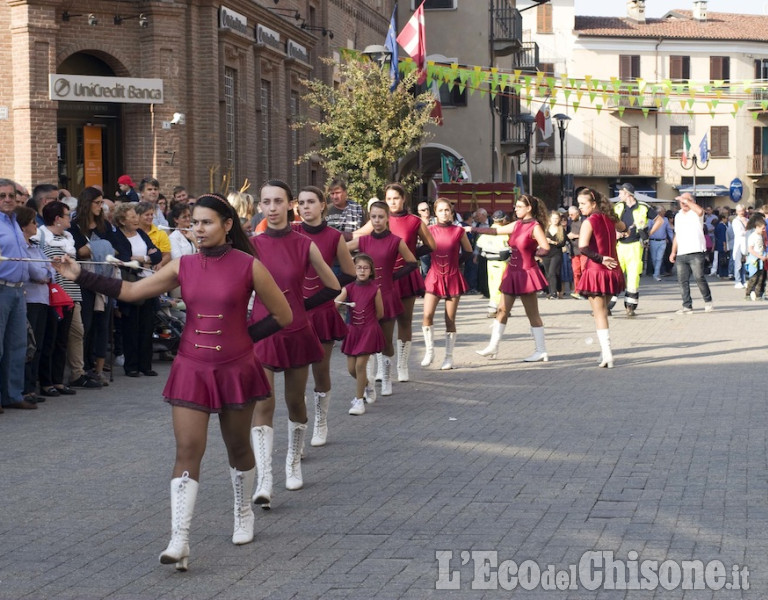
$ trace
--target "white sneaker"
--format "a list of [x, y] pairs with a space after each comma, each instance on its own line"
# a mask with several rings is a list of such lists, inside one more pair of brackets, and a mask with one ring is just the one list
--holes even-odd
[[354, 398], [351, 402], [351, 407], [348, 412], [348, 414], [357, 416], [362, 415], [366, 412], [365, 406], [365, 402], [363, 398]]
[[754, 291], [750, 292], [750, 298], [752, 301], [756, 301], [757, 299], [756, 292], [753, 290]]
[[713, 310], [713, 306], [712, 302], [707, 302], [709, 303], [705, 303], [704, 310], [706, 312], [712, 312]]
[[364, 398], [366, 403], [371, 404], [375, 403], [377, 397], [375, 387], [376, 386], [371, 384], [365, 388], [364, 394]]
[[746, 286], [742, 283], [740, 282], [736, 282], [734, 286], [735, 289], [744, 289], [745, 287]]
[[684, 307], [676, 311], [676, 314], [692, 314], [693, 312], [692, 308]]
[[120, 367], [124, 366], [124, 355], [120, 354], [121, 355], [115, 355], [114, 358], [113, 364], [116, 366]]

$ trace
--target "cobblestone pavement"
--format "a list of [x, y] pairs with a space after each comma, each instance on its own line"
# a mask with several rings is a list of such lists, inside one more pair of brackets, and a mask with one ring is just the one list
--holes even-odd
[[[0, 418], [0, 488], [4, 506], [0, 516], [0, 598], [75, 600], [322, 598], [382, 599], [463, 598], [768, 598], [768, 476], [766, 462], [765, 303], [745, 301], [729, 282], [711, 280], [716, 310], [707, 314], [694, 286], [694, 315], [675, 315], [681, 299], [673, 277], [658, 283], [643, 277], [638, 317], [628, 320], [619, 308], [610, 322], [616, 369], [596, 369], [599, 347], [586, 300], [540, 300], [551, 360], [547, 363], [520, 363], [534, 348], [521, 307], [514, 308], [497, 360], [482, 359], [473, 351], [487, 344], [491, 321], [485, 317], [485, 299], [475, 295], [461, 300], [455, 370], [441, 372], [443, 333], [436, 327], [437, 356], [431, 368], [418, 367], [423, 350], [417, 314], [410, 382], [395, 384], [393, 396], [380, 399], [360, 418], [346, 415], [354, 390], [342, 356], [334, 356], [329, 444], [305, 450], [303, 491], [285, 491], [286, 411], [278, 399], [274, 461], [276, 485], [272, 511], [257, 511], [255, 543], [232, 546], [232, 495], [223, 443], [213, 418], [191, 533], [190, 571], [182, 574], [157, 562], [171, 532], [168, 488], [174, 450], [169, 408], [159, 398], [170, 363], [159, 363], [160, 378], [128, 379], [119, 374], [110, 388], [49, 400], [36, 411], [6, 411]], [[699, 560], [708, 567], [708, 589], [683, 591], [683, 584], [644, 591], [611, 590], [600, 584], [601, 569], [578, 570], [597, 551], [612, 552], [632, 570], [640, 561], [657, 560], [660, 567], [646, 566], [671, 585], [684, 560]], [[547, 591], [541, 586], [525, 592], [526, 576], [548, 567], [567, 572], [556, 581], [575, 589]], [[748, 569], [749, 590], [710, 589], [733, 581], [732, 565]], [[577, 582], [563, 580], [576, 572], [586, 576]], [[494, 556], [502, 566], [482, 570]], [[619, 577], [622, 566], [606, 569]]]

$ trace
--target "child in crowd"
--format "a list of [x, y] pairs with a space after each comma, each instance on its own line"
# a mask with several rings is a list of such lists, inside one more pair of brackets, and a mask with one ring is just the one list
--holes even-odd
[[368, 382], [366, 370], [370, 355], [382, 351], [386, 341], [379, 321], [385, 315], [381, 291], [375, 281], [375, 272], [373, 259], [366, 254], [360, 253], [354, 257], [356, 280], [342, 289], [336, 300], [338, 302], [350, 302], [348, 332], [342, 344], [341, 350], [348, 358], [348, 371], [356, 380], [356, 394], [349, 411], [349, 415], [361, 415], [365, 413], [365, 402], [371, 403], [375, 402], [376, 396], [374, 382]]
[[747, 256], [746, 265], [747, 274], [749, 278], [746, 288], [746, 297], [754, 301], [764, 293], [766, 284], [766, 274], [764, 266], [764, 261], [767, 257], [765, 249], [764, 236], [766, 228], [765, 216], [761, 213], [756, 213], [750, 219], [747, 225], [747, 229], [752, 231], [747, 240], [747, 248], [748, 252]]

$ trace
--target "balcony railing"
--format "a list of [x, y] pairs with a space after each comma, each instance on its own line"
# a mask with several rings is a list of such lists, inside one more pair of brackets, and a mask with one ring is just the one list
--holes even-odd
[[748, 110], [759, 110], [765, 113], [766, 109], [763, 107], [764, 103], [768, 103], [768, 90], [762, 89], [757, 89], [752, 91], [751, 100], [747, 104]]
[[491, 37], [493, 44], [493, 51], [498, 56], [506, 56], [518, 51], [522, 43], [522, 16], [510, 0], [496, 0], [491, 11], [491, 20], [492, 24]]
[[524, 71], [536, 72], [539, 68], [539, 48], [537, 42], [523, 42], [520, 47], [519, 51], [514, 54], [513, 61], [514, 66]]
[[768, 155], [764, 155], [747, 155], [747, 175], [763, 175], [768, 174]]
[[653, 111], [657, 110], [656, 99], [655, 95], [651, 94], [643, 95], [642, 99], [636, 99], [632, 103], [628, 95], [620, 95], [616, 101], [613, 97], [609, 97], [606, 106], [608, 109], [613, 111], [617, 110], [621, 107], [628, 110], [636, 110], [649, 109]]
[[[662, 177], [664, 172], [665, 159], [661, 157], [643, 156], [637, 157], [621, 156], [611, 157], [607, 156], [567, 155], [564, 162], [565, 171], [579, 177], [581, 176], [615, 177], [621, 175], [633, 175], [651, 177]], [[559, 161], [559, 156], [555, 156], [554, 160]], [[550, 159], [545, 159], [545, 163]]]

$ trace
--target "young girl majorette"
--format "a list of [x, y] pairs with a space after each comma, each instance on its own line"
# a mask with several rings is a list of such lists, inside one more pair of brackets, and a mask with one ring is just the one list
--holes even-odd
[[[293, 324], [276, 334], [254, 345], [254, 352], [265, 368], [270, 384], [274, 388], [274, 373], [283, 371], [285, 380], [285, 400], [288, 410], [288, 451], [286, 457], [286, 490], [297, 490], [303, 487], [301, 460], [307, 426], [305, 392], [310, 364], [323, 360], [323, 348], [307, 316], [307, 310], [337, 296], [340, 290], [337, 279], [314, 243], [305, 236], [293, 231], [288, 216], [293, 199], [289, 186], [280, 180], [270, 180], [260, 189], [260, 204], [267, 226], [264, 233], [251, 238], [250, 242], [288, 300], [293, 314]], [[257, 488], [252, 500], [266, 509], [270, 508], [272, 492], [272, 470], [273, 420], [275, 401], [273, 393], [266, 401], [259, 404], [254, 412], [251, 433], [258, 474]], [[310, 298], [304, 299], [303, 290], [305, 275], [310, 265], [314, 268], [323, 287]], [[260, 319], [261, 308], [255, 303], [251, 319]]]
[[[369, 215], [372, 230], [371, 234], [355, 238], [347, 242], [348, 248], [352, 251], [358, 250], [371, 256], [375, 264], [376, 280], [381, 290], [384, 308], [384, 316], [381, 322], [386, 344], [383, 353], [384, 372], [382, 377], [381, 392], [382, 396], [392, 395], [391, 368], [391, 358], [395, 353], [392, 338], [396, 318], [403, 310], [402, 302], [395, 288], [394, 281], [407, 275], [417, 268], [418, 264], [415, 257], [401, 238], [391, 233], [388, 228], [389, 208], [384, 202], [378, 201], [371, 204]], [[398, 257], [402, 257], [406, 264], [395, 273], [395, 266]]]
[[431, 266], [425, 281], [426, 291], [424, 303], [422, 328], [426, 350], [421, 366], [429, 366], [434, 358], [433, 322], [438, 302], [441, 298], [445, 300], [446, 345], [445, 357], [440, 369], [448, 370], [453, 368], [453, 353], [456, 337], [456, 317], [460, 296], [468, 290], [467, 284], [459, 269], [460, 250], [471, 257], [472, 247], [463, 228], [453, 223], [453, 211], [450, 201], [445, 198], [438, 198], [435, 202], [434, 207], [437, 223], [429, 228], [437, 246], [431, 256]]
[[[312, 364], [312, 371], [314, 382], [314, 400], [315, 414], [313, 434], [310, 442], [311, 446], [324, 446], [327, 440], [327, 415], [331, 398], [330, 362], [335, 341], [343, 340], [347, 332], [347, 328], [333, 300], [329, 300], [308, 311], [308, 317], [323, 347], [324, 355], [322, 361]], [[351, 255], [341, 233], [337, 230], [328, 226], [324, 218], [326, 203], [323, 191], [313, 186], [307, 186], [300, 191], [296, 205], [303, 222], [292, 224], [295, 230], [310, 238], [317, 246], [326, 264], [331, 268], [337, 260], [343, 275], [338, 277], [342, 285], [354, 280], [354, 266]], [[310, 266], [304, 281], [303, 297], [310, 298], [324, 287], [314, 268]], [[341, 281], [342, 276], [346, 276], [346, 281]]]
[[356, 394], [349, 411], [349, 415], [361, 415], [365, 413], [365, 402], [372, 403], [376, 400], [374, 381], [369, 382], [367, 376], [367, 366], [370, 355], [381, 351], [385, 346], [384, 334], [378, 321], [384, 317], [384, 309], [381, 291], [375, 281], [375, 265], [370, 256], [360, 253], [355, 256], [354, 261], [356, 272], [356, 280], [343, 288], [335, 302], [349, 303], [349, 319], [348, 332], [342, 344], [342, 352], [347, 356], [348, 371], [356, 380]]
[[[389, 229], [395, 235], [403, 239], [411, 253], [418, 258], [425, 256], [434, 250], [435, 242], [426, 224], [417, 216], [409, 213], [406, 205], [407, 195], [403, 186], [398, 183], [389, 183], [385, 189], [385, 201], [390, 210]], [[415, 302], [417, 297], [423, 297], [425, 292], [425, 284], [420, 272], [416, 270], [397, 280], [395, 284], [396, 291], [402, 302], [403, 310], [397, 317], [397, 373], [399, 382], [407, 382], [409, 378], [408, 362], [412, 341], [412, 325]], [[378, 354], [376, 380], [382, 380], [384, 364], [382, 356]], [[370, 222], [354, 233], [356, 236], [370, 234], [373, 229]], [[395, 267], [396, 271], [404, 266], [404, 258], [398, 257]], [[423, 243], [416, 248], [419, 240]]]
[[[253, 251], [234, 211], [224, 198], [217, 195], [203, 195], [196, 200], [192, 222], [200, 253], [173, 260], [151, 277], [132, 282], [106, 278], [91, 272], [81, 271], [79, 265], [68, 259], [53, 264], [62, 275], [93, 291], [115, 297], [126, 303], [156, 297], [181, 285], [182, 297], [187, 306], [187, 322], [163, 394], [172, 409], [173, 429], [176, 441], [176, 456], [171, 487], [172, 538], [160, 557], [161, 564], [175, 564], [178, 570], [187, 571], [189, 551], [189, 530], [197, 496], [201, 462], [206, 446], [210, 413], [219, 413], [220, 427], [228, 455], [235, 500], [233, 544], [244, 544], [253, 540], [254, 519], [250, 498], [254, 477], [254, 459], [249, 440], [249, 428], [254, 407], [270, 395], [270, 386], [260, 365], [253, 354], [253, 342], [277, 331], [292, 321], [290, 306], [266, 268], [252, 255]], [[246, 328], [248, 302], [254, 290], [265, 311], [263, 319]]]
[[527, 362], [548, 361], [548, 355], [546, 349], [543, 323], [539, 314], [537, 292], [547, 289], [548, 284], [536, 262], [535, 257], [538, 247], [542, 253], [548, 252], [549, 246], [544, 231], [547, 221], [547, 209], [542, 200], [530, 195], [522, 195], [515, 204], [516, 221], [498, 228], [468, 228], [474, 233], [495, 235], [500, 234], [510, 234], [509, 242], [511, 255], [502, 280], [501, 289], [503, 296], [493, 327], [489, 345], [476, 353], [495, 358], [506, 324], [509, 312], [516, 298], [520, 297], [530, 324], [535, 343], [535, 352], [523, 360]]
[[582, 274], [577, 292], [581, 295], [588, 297], [595, 320], [597, 336], [601, 347], [601, 359], [598, 367], [613, 368], [613, 359], [610, 343], [608, 319], [608, 308], [611, 298], [618, 295], [625, 287], [624, 275], [620, 267], [617, 255], [617, 240], [616, 231], [626, 231], [626, 225], [617, 217], [609, 200], [600, 193], [589, 188], [584, 188], [577, 197], [579, 209], [586, 220], [582, 223], [579, 238], [579, 249], [582, 255], [587, 256], [588, 261]]

